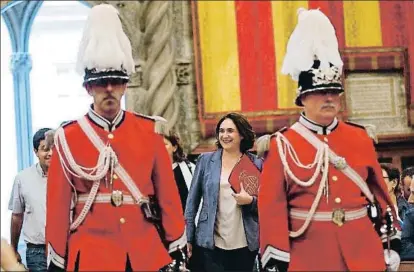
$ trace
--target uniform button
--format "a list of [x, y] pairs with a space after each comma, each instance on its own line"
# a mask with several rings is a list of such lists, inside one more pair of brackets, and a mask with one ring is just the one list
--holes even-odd
[[324, 137], [324, 141], [327, 142], [328, 142], [328, 138], [326, 137]]
[[341, 204], [341, 198], [337, 197], [336, 199], [335, 197], [335, 203], [339, 204], [340, 202]]
[[117, 179], [119, 177], [115, 174], [113, 174], [113, 179]]
[[113, 139], [114, 137], [114, 136], [111, 132], [110, 135], [109, 133], [107, 137], [110, 139]]
[[120, 223], [123, 224], [127, 221], [123, 218], [120, 218]]
[[339, 180], [338, 179], [338, 177], [336, 176], [332, 176], [332, 180], [335, 181]]

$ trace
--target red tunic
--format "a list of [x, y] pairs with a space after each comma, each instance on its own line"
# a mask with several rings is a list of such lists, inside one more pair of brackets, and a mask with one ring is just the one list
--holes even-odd
[[[69, 231], [70, 219], [70, 209], [73, 190], [65, 176], [55, 147], [48, 175], [46, 238], [49, 248], [52, 252], [51, 258], [55, 265], [73, 272], [76, 266], [81, 271], [87, 270], [100, 271], [124, 271], [128, 256], [133, 270], [155, 271], [171, 262], [168, 252], [161, 241], [154, 225], [144, 219], [140, 206], [136, 205], [123, 205], [116, 207], [108, 203], [94, 203], [82, 224], [73, 232]], [[144, 195], [156, 195], [161, 209], [163, 226], [165, 230], [167, 240], [183, 247], [186, 243], [184, 228], [184, 222], [179, 195], [175, 183], [170, 161], [161, 136], [154, 132], [154, 121], [131, 113], [126, 112], [116, 125], [112, 132], [104, 129], [103, 122], [95, 115], [87, 119], [104, 142], [109, 142], [118, 157], [119, 161]], [[93, 167], [97, 164], [98, 152], [81, 129], [76, 121], [64, 126], [65, 135], [73, 156], [78, 165], [86, 167]], [[78, 194], [84, 194], [89, 192], [93, 182], [70, 176]], [[124, 194], [132, 195], [116, 175], [113, 181], [113, 190], [122, 190]], [[101, 181], [98, 193], [111, 193], [112, 189], [106, 187], [105, 182]], [[73, 210], [75, 219], [78, 215], [84, 204], [78, 203]]]
[[[381, 240], [375, 230], [368, 216], [358, 219], [347, 221], [340, 227], [331, 221], [312, 221], [304, 234], [297, 238], [289, 238], [289, 230], [298, 230], [305, 220], [289, 218], [289, 210], [294, 209], [309, 210], [318, 190], [321, 174], [313, 185], [309, 187], [301, 187], [289, 178], [286, 179], [276, 143], [275, 137], [272, 137], [269, 151], [264, 164], [258, 201], [260, 224], [260, 241], [263, 266], [271, 259], [289, 262], [289, 270], [296, 271], [346, 271], [361, 270], [380, 271], [385, 269], [384, 254]], [[329, 135], [315, 135], [321, 140], [328, 143], [329, 147], [338, 155], [345, 158], [348, 164], [362, 176], [384, 211], [387, 205], [393, 207], [386, 190], [386, 185], [382, 177], [382, 173], [372, 141], [368, 136], [364, 129], [341, 122]], [[331, 212], [335, 209], [356, 210], [366, 207], [367, 201], [360, 188], [339, 170], [329, 163], [329, 193], [328, 200], [323, 195], [316, 212]], [[288, 129], [283, 134], [289, 141], [297, 153], [300, 160], [305, 165], [313, 162], [317, 150], [301, 136], [292, 129]], [[294, 174], [302, 181], [308, 181], [315, 169], [307, 170], [297, 167], [288, 154], [288, 162]]]

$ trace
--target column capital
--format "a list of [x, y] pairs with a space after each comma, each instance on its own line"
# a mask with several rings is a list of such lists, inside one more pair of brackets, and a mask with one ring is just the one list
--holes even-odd
[[11, 54], [10, 65], [10, 69], [12, 73], [19, 71], [25, 70], [26, 71], [30, 71], [32, 68], [32, 59], [30, 53], [26, 52], [17, 52]]

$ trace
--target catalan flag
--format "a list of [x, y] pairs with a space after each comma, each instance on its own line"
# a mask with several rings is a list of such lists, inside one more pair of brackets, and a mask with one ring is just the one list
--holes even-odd
[[[289, 115], [299, 112], [294, 103], [297, 85], [289, 76], [280, 73], [288, 39], [297, 23], [297, 8], [313, 9], [318, 8], [329, 17], [336, 30], [340, 49], [382, 47], [396, 47], [407, 48], [411, 67], [414, 67], [414, 1], [381, 1], [377, 0], [365, 1], [326, 1], [300, 0], [298, 1], [194, 1], [192, 4], [196, 59], [197, 87], [199, 99], [200, 119], [204, 136], [210, 135], [217, 119], [223, 114], [230, 111], [242, 112], [251, 120], [262, 120], [261, 130], [267, 132], [273, 128], [282, 115]], [[414, 69], [411, 69], [411, 92], [414, 94]], [[411, 103], [414, 103], [414, 95], [411, 96]]]

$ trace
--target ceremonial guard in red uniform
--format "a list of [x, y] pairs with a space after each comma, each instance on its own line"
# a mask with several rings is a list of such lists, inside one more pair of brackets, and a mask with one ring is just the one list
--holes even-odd
[[152, 118], [122, 110], [119, 106], [130, 75], [134, 70], [134, 64], [130, 42], [124, 32], [116, 9], [112, 5], [102, 4], [92, 8], [86, 24], [78, 55], [78, 67], [84, 74], [84, 85], [94, 102], [86, 115], [57, 129], [54, 135], [54, 151], [48, 177], [46, 238], [50, 255], [49, 271], [61, 269], [72, 271], [153, 271], [174, 269], [185, 260], [186, 237], [180, 199], [175, 183], [170, 161], [164, 145], [162, 136], [156, 133], [158, 123]]
[[363, 127], [338, 120], [336, 116], [340, 108], [340, 96], [343, 92], [341, 77], [343, 63], [339, 54], [335, 31], [328, 18], [319, 10], [306, 10], [300, 9], [298, 24], [290, 38], [282, 70], [283, 74], [290, 74], [298, 83], [299, 87], [295, 104], [305, 108], [297, 123], [270, 136], [265, 136], [258, 141], [258, 152], [266, 151], [258, 200], [260, 224], [260, 251], [262, 268], [267, 271], [359, 271], [383, 271], [386, 267], [390, 270], [398, 270], [400, 237], [399, 226], [392, 221], [396, 217], [389, 198], [372, 140], [367, 134]]

